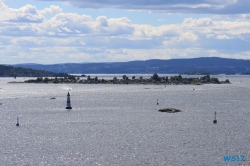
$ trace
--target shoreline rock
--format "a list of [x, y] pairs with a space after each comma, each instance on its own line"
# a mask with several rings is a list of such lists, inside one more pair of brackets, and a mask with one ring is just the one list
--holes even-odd
[[172, 113], [183, 112], [181, 110], [173, 108], [162, 108], [164, 109], [160, 109], [157, 111], [162, 112]]

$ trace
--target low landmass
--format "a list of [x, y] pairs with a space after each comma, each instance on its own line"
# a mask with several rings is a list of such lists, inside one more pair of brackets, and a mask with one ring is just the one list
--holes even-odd
[[195, 70], [196, 71], [191, 71], [182, 73], [180, 74], [191, 75], [217, 75], [217, 73], [215, 73], [207, 71]]
[[240, 75], [250, 75], [250, 72], [245, 72]]
[[179, 59], [168, 59], [170, 60], [159, 59], [141, 60], [125, 62], [111, 62], [89, 63], [75, 63], [53, 64], [18, 64], [13, 66], [32, 68], [39, 70], [45, 70], [60, 73], [69, 73], [80, 74], [84, 73], [93, 74], [124, 74], [122, 73], [131, 74], [139, 74], [158, 73], [165, 74], [163, 73], [173, 74], [186, 73], [199, 75], [229, 74], [235, 74], [250, 73], [250, 60], [238, 59], [234, 59], [214, 57], [199, 57], [201, 58]]
[[183, 112], [181, 110], [173, 108], [162, 108], [164, 109], [160, 109], [157, 111], [162, 112], [172, 113]]
[[78, 77], [71, 75], [63, 77], [47, 78], [38, 77], [37, 79], [32, 79], [24, 81], [26, 83], [69, 83], [90, 84], [162, 84], [169, 85], [167, 84], [173, 85], [192, 84], [196, 85], [207, 84], [216, 84], [229, 83], [231, 82], [227, 79], [224, 81], [219, 81], [218, 78], [214, 78], [209, 75], [197, 78], [193, 77], [183, 77], [180, 75], [168, 77], [169, 76], [163, 77], [159, 77], [157, 73], [154, 73], [152, 77], [150, 78], [143, 78], [142, 76], [138, 77], [133, 76], [130, 78], [125, 75], [122, 76], [122, 79], [118, 79], [117, 76], [110, 80], [111, 79], [100, 79], [96, 76], [97, 77], [92, 78], [89, 76], [87, 76], [87, 79], [80, 79], [80, 77]]
[[0, 65], [0, 77], [61, 77], [68, 76], [68, 74], [64, 73], [57, 73], [49, 71], [41, 70], [29, 69], [31, 68], [16, 67], [10, 66]]

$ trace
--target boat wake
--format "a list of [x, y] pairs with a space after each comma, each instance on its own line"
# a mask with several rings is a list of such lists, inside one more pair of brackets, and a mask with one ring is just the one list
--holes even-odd
[[65, 85], [59, 87], [61, 88], [68, 91], [70, 90], [74, 90], [70, 87]]

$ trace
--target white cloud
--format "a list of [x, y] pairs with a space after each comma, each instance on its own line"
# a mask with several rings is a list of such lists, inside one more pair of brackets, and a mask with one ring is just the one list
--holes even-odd
[[215, 38], [220, 39], [230, 39], [228, 36], [224, 35], [219, 35]]
[[[250, 32], [250, 22], [242, 20], [230, 21], [215, 21], [211, 18], [202, 18], [198, 19], [190, 18], [185, 19], [182, 23], [168, 24], [156, 26], [145, 24], [134, 24], [128, 17], [109, 18], [103, 15], [93, 19], [90, 15], [71, 13], [66, 13], [58, 6], [51, 6], [42, 10], [38, 10], [35, 6], [27, 5], [19, 9], [12, 9], [3, 4], [0, 0], [0, 55], [5, 63], [10, 63], [12, 58], [22, 61], [49, 63], [89, 61], [125, 61], [143, 59], [151, 59], [155, 58], [162, 59], [205, 56], [242, 57], [249, 58]], [[218, 1], [209, 1], [214, 5], [222, 5]], [[233, 1], [224, 1], [228, 5], [239, 2]], [[44, 16], [49, 14], [52, 16], [49, 19]], [[154, 4], [149, 0], [150, 5]], [[186, 2], [190, 5], [191, 2]]]
[[196, 41], [198, 39], [197, 35], [194, 34], [190, 32], [183, 32], [185, 33], [181, 33], [179, 38], [180, 39], [176, 41]]
[[248, 20], [249, 22], [250, 18], [250, 14], [236, 14], [232, 13], [234, 14], [220, 15], [214, 15], [214, 18], [220, 19], [224, 18], [225, 20], [225, 18], [230, 19], [234, 19], [238, 21], [241, 21]]
[[9, 6], [7, 6], [0, 0], [0, 21], [2, 21], [10, 19], [14, 17], [15, 13], [11, 12], [10, 13], [11, 9], [9, 8], [7, 7]]
[[11, 12], [12, 18], [11, 17], [9, 21], [22, 22], [41, 22], [46, 18], [41, 14], [40, 14], [36, 8], [37, 7], [35, 7], [31, 5], [27, 5], [23, 7], [22, 7], [19, 9], [9, 9], [10, 14]]
[[106, 16], [99, 16], [99, 18], [98, 16], [96, 20], [99, 24], [99, 26], [104, 27], [108, 27], [108, 23], [107, 18]]
[[63, 9], [58, 6], [52, 5], [48, 8], [46, 8], [40, 11], [40, 13], [44, 15], [49, 14], [56, 14], [64, 12], [63, 11]]
[[184, 20], [183, 25], [183, 26], [192, 27], [198, 27], [211, 26], [213, 23], [211, 18], [204, 18], [198, 19], [188, 18]]

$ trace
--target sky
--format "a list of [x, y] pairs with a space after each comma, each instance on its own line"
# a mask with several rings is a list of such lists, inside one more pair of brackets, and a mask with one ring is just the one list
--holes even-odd
[[160, 59], [172, 59], [205, 57], [216, 57], [242, 59], [250, 59], [250, 0], [135, 0], [132, 1], [124, 0], [34, 0], [0, 0], [0, 64], [38, 63], [43, 64], [68, 63], [97, 62], [123, 62], [137, 60]]

